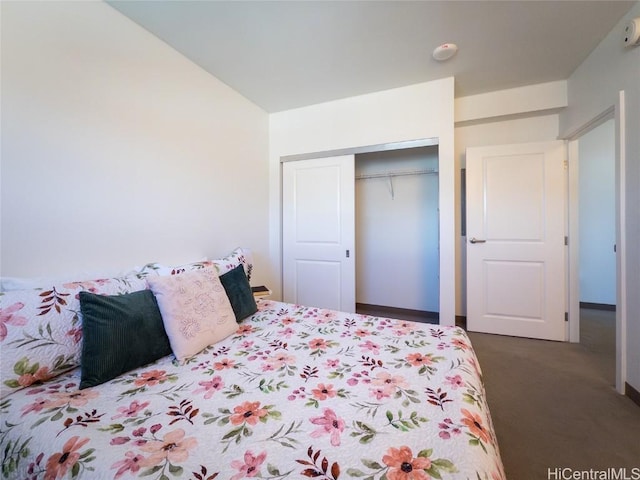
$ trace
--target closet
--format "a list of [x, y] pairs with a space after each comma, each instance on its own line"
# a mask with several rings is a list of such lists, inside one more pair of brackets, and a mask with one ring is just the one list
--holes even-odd
[[439, 274], [439, 211], [438, 144], [434, 142], [402, 148], [370, 148], [364, 151], [344, 151], [283, 159], [283, 193], [282, 204], [283, 226], [283, 299], [288, 302], [347, 311], [413, 319], [437, 321], [440, 295]]
[[437, 146], [415, 148], [359, 154], [355, 156], [355, 178], [356, 312], [423, 319], [437, 319], [439, 310], [439, 283], [438, 150]]

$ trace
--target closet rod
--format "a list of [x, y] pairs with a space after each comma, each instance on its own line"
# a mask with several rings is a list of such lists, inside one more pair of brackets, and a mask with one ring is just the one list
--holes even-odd
[[391, 172], [385, 173], [369, 174], [359, 175], [354, 178], [357, 180], [375, 178], [383, 178], [401, 176], [417, 175], [434, 174], [438, 175], [438, 170], [432, 169], [427, 169], [425, 170], [421, 170], [402, 172]]

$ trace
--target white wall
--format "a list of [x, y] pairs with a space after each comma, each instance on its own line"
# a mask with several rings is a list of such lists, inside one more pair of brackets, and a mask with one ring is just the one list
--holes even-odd
[[[280, 158], [284, 156], [333, 150], [428, 138], [438, 138], [440, 178], [439, 196], [440, 214], [440, 319], [443, 324], [454, 324], [455, 274], [454, 213], [454, 153], [453, 130], [454, 90], [453, 77], [440, 80], [369, 94], [278, 113], [270, 115], [270, 179], [271, 251], [275, 270], [281, 261], [281, 224], [280, 213], [281, 171]], [[279, 284], [275, 296], [280, 295]]]
[[[552, 82], [470, 96], [456, 99], [455, 153], [456, 167], [456, 212], [460, 212], [463, 193], [460, 184], [460, 170], [466, 166], [466, 148], [478, 146], [497, 145], [556, 140], [559, 132], [559, 110], [567, 105], [566, 82]], [[456, 277], [456, 314], [466, 316], [466, 237], [462, 235], [462, 218], [459, 213], [456, 219], [456, 252], [458, 269]]]
[[432, 312], [439, 312], [438, 174], [429, 174], [357, 179], [363, 175], [438, 170], [438, 150], [436, 146], [355, 155], [356, 247], [356, 302], [361, 303]]
[[615, 120], [609, 120], [586, 134], [579, 139], [579, 260], [580, 302], [615, 305], [616, 301], [616, 262], [614, 249], [615, 239]]
[[268, 270], [268, 115], [104, 2], [2, 2], [2, 86], [1, 273], [6, 276], [52, 276], [81, 271], [113, 271], [152, 261], [172, 263], [191, 261], [206, 255], [217, 257], [240, 245], [252, 248], [257, 259], [256, 279], [269, 282], [274, 272]]
[[620, 188], [625, 198], [623, 217], [626, 232], [624, 238], [620, 239], [626, 260], [622, 267], [624, 276], [625, 290], [621, 293], [623, 297], [617, 306], [625, 311], [628, 321], [626, 327], [626, 380], [635, 390], [640, 390], [640, 207], [640, 95], [640, 47], [624, 48], [621, 41], [625, 23], [632, 18], [640, 17], [640, 2], [638, 2], [568, 79], [569, 107], [561, 116], [561, 131], [568, 135], [581, 127], [616, 104], [620, 91], [624, 90], [626, 137], [623, 147], [624, 159], [622, 175], [624, 181]]

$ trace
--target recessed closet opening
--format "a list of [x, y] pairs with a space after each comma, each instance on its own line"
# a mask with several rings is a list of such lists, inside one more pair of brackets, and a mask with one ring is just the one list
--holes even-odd
[[365, 153], [355, 155], [355, 181], [356, 309], [358, 313], [420, 321], [438, 323], [440, 286], [439, 277], [439, 204], [438, 145]]

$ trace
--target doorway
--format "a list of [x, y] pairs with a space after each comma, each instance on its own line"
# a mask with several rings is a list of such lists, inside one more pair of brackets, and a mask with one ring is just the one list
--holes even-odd
[[579, 265], [580, 239], [578, 219], [579, 205], [579, 141], [591, 131], [612, 118], [614, 122], [615, 180], [615, 250], [616, 264], [615, 357], [615, 390], [621, 394], [625, 393], [627, 354], [626, 278], [626, 225], [625, 221], [626, 215], [625, 179], [626, 163], [625, 146], [626, 142], [625, 91], [620, 91], [614, 104], [586, 123], [562, 136], [568, 141], [569, 197], [568, 227], [569, 233], [569, 293], [568, 297], [570, 342], [580, 342], [580, 298]]
[[438, 323], [440, 287], [439, 280], [439, 207], [438, 146], [430, 146], [381, 152], [364, 153], [355, 156], [356, 278], [356, 312], [365, 314]]
[[579, 237], [580, 343], [598, 357], [598, 368], [604, 378], [613, 385], [615, 381], [616, 287], [616, 256], [615, 252], [616, 232], [616, 223], [615, 140], [615, 120], [611, 118], [578, 138]]

